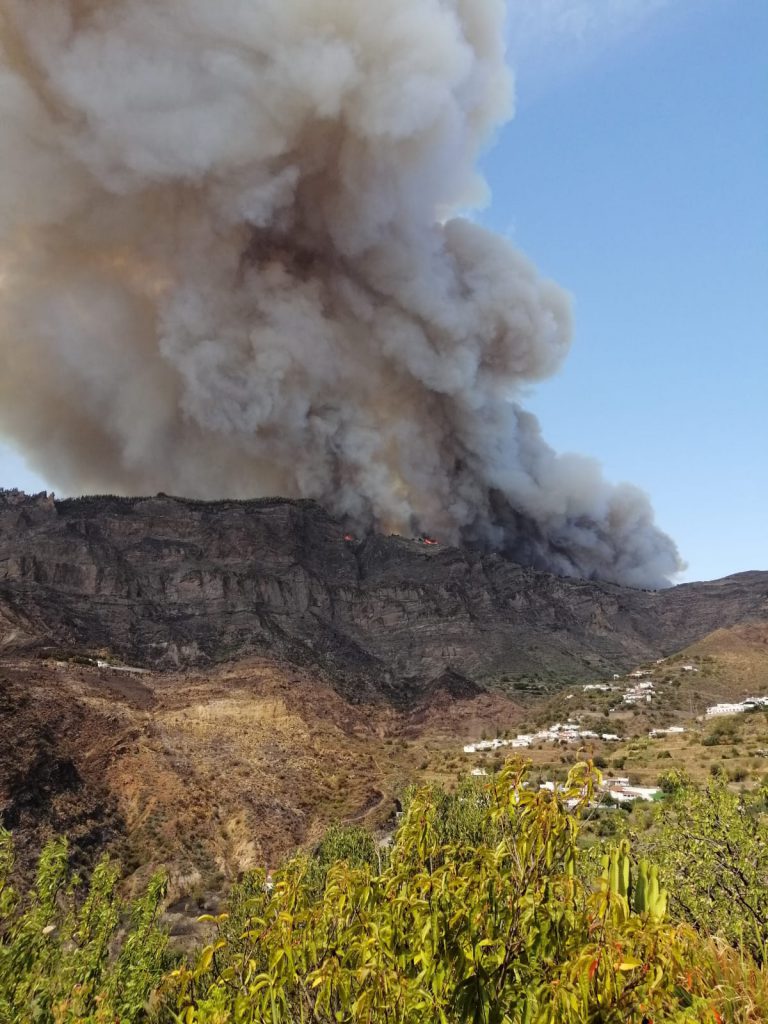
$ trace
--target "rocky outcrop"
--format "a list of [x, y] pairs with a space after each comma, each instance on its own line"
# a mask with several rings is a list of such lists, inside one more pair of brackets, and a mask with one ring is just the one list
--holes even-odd
[[132, 664], [171, 668], [215, 664], [254, 654], [322, 667], [348, 697], [405, 700], [426, 692], [447, 673], [481, 687], [505, 677], [590, 678], [679, 650], [717, 628], [768, 617], [768, 573], [747, 573], [711, 583], [689, 584], [656, 593], [591, 581], [561, 578], [519, 566], [497, 555], [382, 536], [346, 538], [343, 526], [313, 502], [272, 499], [207, 503], [163, 496], [137, 499], [102, 497], [55, 501], [49, 496], [0, 491], [0, 649], [63, 648], [113, 653]]

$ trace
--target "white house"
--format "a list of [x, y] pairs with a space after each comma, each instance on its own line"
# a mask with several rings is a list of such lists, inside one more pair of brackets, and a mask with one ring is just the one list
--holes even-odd
[[722, 703], [709, 707], [706, 712], [706, 717], [708, 718], [726, 715], [738, 714], [753, 710], [759, 707], [764, 707], [768, 706], [768, 697], [757, 697], [753, 698], [747, 698], [740, 702], [736, 703]]
[[743, 703], [721, 703], [707, 708], [706, 713], [707, 718], [744, 713], [749, 707]]
[[531, 746], [533, 739], [533, 735], [519, 734], [518, 736], [511, 740], [510, 744], [512, 748], [525, 748]]
[[626, 803], [638, 800], [652, 802], [659, 791], [657, 788], [622, 785], [608, 789], [608, 794], [614, 799], [621, 803]]

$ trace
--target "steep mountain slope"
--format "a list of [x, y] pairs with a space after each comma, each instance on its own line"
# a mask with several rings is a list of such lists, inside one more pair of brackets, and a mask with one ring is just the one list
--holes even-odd
[[694, 660], [702, 666], [698, 679], [691, 684], [698, 697], [709, 702], [739, 700], [749, 696], [768, 692], [768, 622], [750, 622], [727, 628], [720, 628], [689, 647], [683, 654], [685, 660]]
[[427, 702], [405, 713], [385, 703], [354, 705], [344, 700], [322, 675], [270, 659], [251, 658], [209, 670], [140, 673], [40, 658], [0, 659], [0, 824], [14, 831], [23, 867], [28, 867], [44, 840], [55, 832], [69, 835], [76, 860], [88, 864], [106, 847], [119, 856], [128, 870], [165, 863], [178, 893], [211, 883], [218, 873], [230, 878], [248, 867], [271, 865], [298, 845], [317, 838], [332, 819], [381, 824], [392, 816], [403, 787], [426, 774], [451, 782], [457, 763], [441, 755], [442, 770], [432, 768], [430, 751], [461, 752], [456, 737], [514, 727], [520, 716], [517, 707], [504, 697], [482, 694], [461, 697], [438, 685]]
[[105, 847], [120, 854], [128, 868], [165, 862], [179, 894], [255, 864], [270, 864], [298, 844], [313, 840], [333, 818], [382, 823], [392, 814], [403, 786], [419, 777], [451, 781], [468, 770], [461, 742], [514, 729], [536, 709], [529, 692], [548, 682], [549, 709], [561, 713], [553, 694], [562, 683], [608, 675], [716, 636], [739, 636], [759, 662], [768, 615], [768, 572], [652, 593], [535, 572], [491, 554], [374, 535], [356, 539], [315, 503], [274, 500], [204, 503], [161, 496], [143, 499], [93, 498], [55, 502], [50, 496], [0, 491], [0, 821], [16, 833], [24, 864], [53, 831], [70, 835], [77, 858], [89, 863]]
[[90, 498], [63, 501], [5, 491], [0, 496], [0, 643], [7, 652], [55, 647], [113, 653], [134, 664], [164, 668], [212, 665], [253, 655], [282, 658], [298, 666], [321, 666], [340, 693], [356, 700], [390, 699], [401, 705], [418, 697], [446, 675], [468, 688], [531, 675], [564, 681], [602, 675], [683, 648], [719, 628], [768, 619], [768, 573], [747, 573], [712, 583], [691, 584], [659, 592], [645, 592], [597, 582], [559, 578], [516, 565], [496, 555], [381, 536], [345, 539], [344, 527], [313, 502], [277, 500], [206, 503], [160, 496], [146, 499]]

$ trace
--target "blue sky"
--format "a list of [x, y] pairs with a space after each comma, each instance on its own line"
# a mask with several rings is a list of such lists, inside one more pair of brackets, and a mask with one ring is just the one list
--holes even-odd
[[[767, 3], [763, 0], [510, 0], [510, 48], [518, 74], [518, 112], [484, 162], [494, 198], [481, 220], [506, 234], [573, 295], [577, 327], [573, 350], [561, 375], [533, 391], [526, 404], [541, 417], [546, 438], [557, 448], [596, 455], [610, 479], [636, 482], [652, 496], [659, 523], [675, 537], [690, 567], [684, 578], [704, 579], [768, 565], [768, 124]], [[0, 449], [0, 485], [39, 490], [46, 486], [11, 449]]]
[[541, 417], [546, 438], [558, 449], [579, 451], [599, 457], [609, 478], [636, 482], [652, 496], [659, 523], [674, 536], [690, 566], [685, 579], [712, 578], [751, 568], [768, 569], [768, 75], [768, 4], [763, 0], [645, 0], [542, 0], [540, 9], [523, 1], [523, 40], [514, 41], [517, 3], [512, 6], [513, 47], [518, 51], [518, 111], [485, 164], [495, 198], [482, 220], [505, 233], [574, 296], [576, 330], [573, 349], [560, 376], [538, 387], [526, 404]]

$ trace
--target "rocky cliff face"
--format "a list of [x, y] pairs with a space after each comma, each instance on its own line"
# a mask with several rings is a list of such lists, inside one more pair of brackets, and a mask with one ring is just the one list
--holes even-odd
[[[606, 675], [682, 648], [728, 625], [761, 632], [768, 621], [768, 573], [755, 573], [653, 593], [534, 572], [496, 556], [391, 537], [347, 538], [343, 526], [312, 502], [270, 501], [203, 503], [163, 497], [140, 499], [91, 498], [67, 501], [0, 491], [0, 824], [14, 829], [22, 866], [29, 870], [43, 840], [55, 832], [69, 835], [76, 859], [87, 867], [105, 847], [119, 855], [128, 871], [162, 863], [169, 868], [179, 894], [254, 865], [273, 864], [299, 843], [313, 842], [331, 819], [385, 823], [405, 785], [422, 775], [451, 781], [469, 765], [459, 760], [462, 742], [518, 728], [539, 697], [493, 693], [495, 686], [522, 678], [555, 683]], [[107, 665], [113, 657], [147, 672]]]
[[719, 627], [768, 618], [768, 573], [748, 573], [712, 583], [690, 584], [659, 592], [645, 592], [597, 582], [559, 578], [470, 550], [427, 546], [399, 537], [345, 538], [343, 526], [311, 501], [267, 500], [207, 503], [160, 496], [140, 499], [96, 498], [56, 501], [47, 496], [0, 491], [0, 644], [6, 651], [49, 647], [110, 652], [134, 664], [163, 668], [210, 665], [257, 654], [324, 669], [348, 698], [409, 700], [447, 678], [451, 685], [484, 686], [506, 677], [589, 678], [681, 649]]

